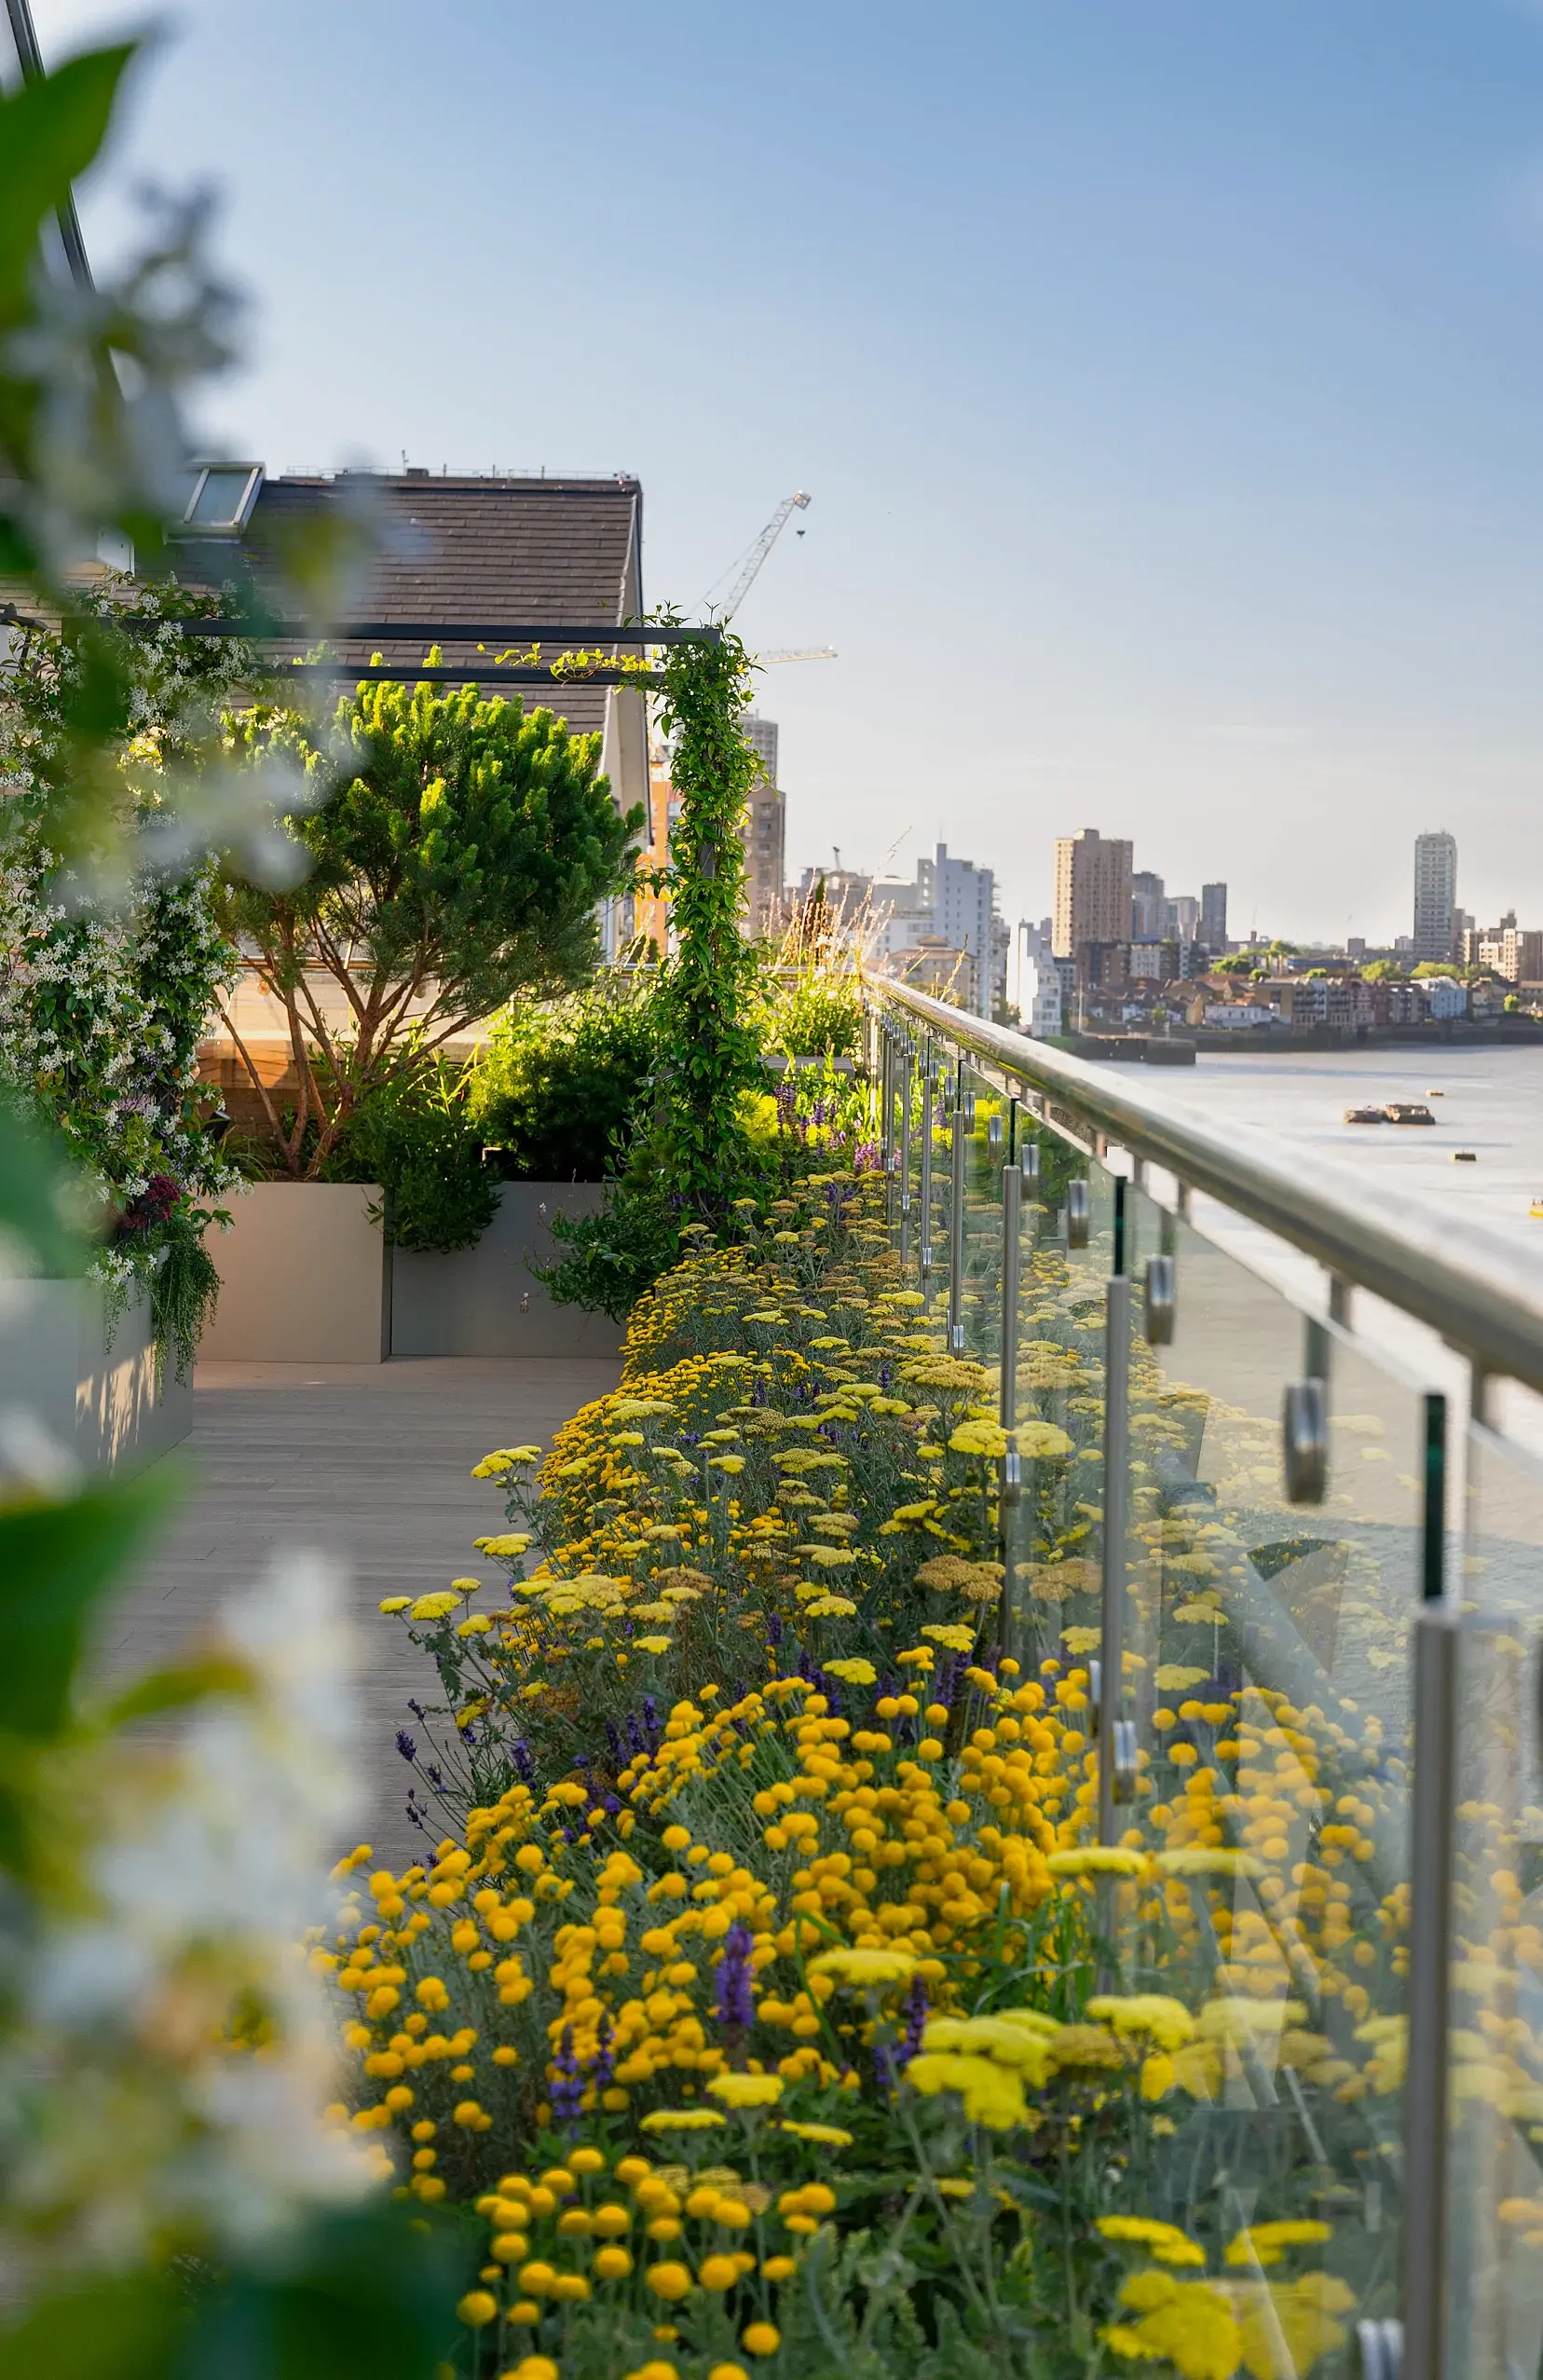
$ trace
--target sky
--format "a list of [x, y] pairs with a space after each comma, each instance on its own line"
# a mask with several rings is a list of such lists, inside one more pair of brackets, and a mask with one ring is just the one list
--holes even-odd
[[905, 872], [937, 841], [996, 870], [1008, 920], [1049, 910], [1055, 836], [1086, 826], [1127, 837], [1174, 894], [1226, 880], [1233, 934], [1383, 940], [1411, 926], [1413, 837], [1427, 827], [1457, 835], [1461, 906], [1543, 926], [1543, 0], [664, 0], [632, 15], [514, 1], [190, 0], [154, 20], [116, 0], [33, 0], [46, 59], [153, 21], [121, 139], [80, 195], [89, 252], [102, 271], [135, 235], [140, 185], [217, 192], [216, 253], [248, 295], [244, 360], [205, 401], [202, 436], [265, 463], [636, 473], [645, 487], [645, 597], [695, 610], [788, 492], [810, 492], [737, 618], [752, 647], [834, 646], [838, 659], [769, 667], [756, 706], [780, 722], [790, 873], [824, 861]]

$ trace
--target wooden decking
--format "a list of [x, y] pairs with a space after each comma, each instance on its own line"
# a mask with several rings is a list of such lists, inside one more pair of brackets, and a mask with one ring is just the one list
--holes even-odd
[[445, 1585], [455, 1576], [498, 1577], [471, 1541], [504, 1525], [501, 1493], [468, 1476], [473, 1464], [494, 1446], [541, 1442], [580, 1405], [616, 1385], [620, 1365], [605, 1361], [401, 1359], [377, 1366], [219, 1364], [199, 1367], [192, 1441], [174, 1457], [189, 1473], [189, 1494], [175, 1520], [110, 1611], [101, 1638], [101, 1662], [111, 1675], [127, 1675], [164, 1660], [254, 1580], [273, 1554], [288, 1547], [318, 1547], [343, 1568], [360, 1635], [365, 1812], [361, 1834], [387, 1863], [420, 1856], [422, 1840], [403, 1815], [408, 1776], [394, 1744], [410, 1695], [433, 1691], [432, 1669], [416, 1654], [400, 1624], [378, 1615], [381, 1598]]

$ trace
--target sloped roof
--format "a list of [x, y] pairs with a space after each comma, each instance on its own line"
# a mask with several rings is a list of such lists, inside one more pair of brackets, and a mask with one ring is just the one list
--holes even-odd
[[[202, 540], [179, 545], [178, 576], [208, 583], [249, 570], [261, 587], [274, 585], [276, 554], [305, 520], [362, 488], [377, 511], [382, 547], [353, 605], [355, 618], [385, 622], [589, 624], [635, 619], [640, 611], [641, 486], [634, 479], [533, 479], [405, 475], [361, 475], [348, 486], [337, 478], [291, 476], [265, 480], [240, 540]], [[521, 694], [528, 707], [549, 703], [578, 732], [601, 732], [607, 716], [605, 688], [576, 686], [488, 690]], [[348, 663], [366, 664], [373, 646], [387, 661], [410, 666], [423, 660], [427, 640], [376, 639], [341, 648]], [[468, 677], [475, 677], [477, 654], [465, 645], [445, 647], [444, 664], [466, 663]], [[554, 657], [563, 647], [549, 642], [541, 657]]]

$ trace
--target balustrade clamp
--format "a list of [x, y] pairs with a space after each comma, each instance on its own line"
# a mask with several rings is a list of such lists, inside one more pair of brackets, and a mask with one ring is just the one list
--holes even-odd
[[1089, 1185], [1084, 1178], [1069, 1183], [1065, 1213], [1067, 1244], [1069, 1251], [1086, 1249], [1088, 1243], [1091, 1203]]
[[1168, 1345], [1173, 1341], [1176, 1314], [1176, 1276], [1173, 1256], [1159, 1252], [1148, 1258], [1145, 1269], [1143, 1309], [1144, 1336], [1150, 1346]]
[[1359, 2380], [1400, 2380], [1402, 2369], [1403, 2332], [1401, 2324], [1393, 2319], [1382, 2320], [1364, 2319], [1357, 2323], [1356, 2338]]
[[1282, 1452], [1285, 1489], [1289, 1502], [1299, 1505], [1321, 1505], [1327, 1490], [1329, 1469], [1328, 1386], [1323, 1377], [1310, 1377], [1288, 1384], [1284, 1394], [1282, 1416]]
[[988, 1120], [987, 1141], [989, 1151], [993, 1156], [1002, 1151], [1004, 1138], [1001, 1112], [994, 1112]]
[[1037, 1142], [1031, 1141], [1020, 1148], [1018, 1158], [1019, 1166], [1024, 1181], [1037, 1187], [1040, 1180], [1041, 1169], [1041, 1151]]

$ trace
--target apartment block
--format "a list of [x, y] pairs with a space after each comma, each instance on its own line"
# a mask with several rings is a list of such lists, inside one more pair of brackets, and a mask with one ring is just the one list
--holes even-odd
[[1457, 853], [1455, 839], [1447, 831], [1429, 831], [1417, 836], [1414, 846], [1413, 955], [1415, 963], [1440, 963], [1452, 959], [1456, 923], [1455, 894]]
[[1127, 840], [1102, 838], [1098, 829], [1085, 828], [1072, 837], [1058, 839], [1056, 846], [1053, 951], [1058, 957], [1073, 957], [1085, 944], [1129, 943], [1132, 914], [1132, 843]]

